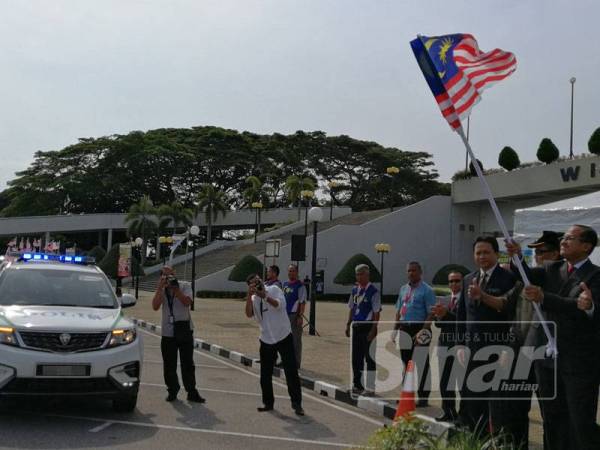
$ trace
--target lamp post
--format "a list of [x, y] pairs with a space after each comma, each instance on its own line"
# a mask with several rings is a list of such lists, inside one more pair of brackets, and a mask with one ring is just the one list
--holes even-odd
[[305, 232], [304, 234], [306, 238], [308, 231], [308, 210], [311, 202], [310, 202], [314, 195], [314, 192], [310, 190], [302, 190], [300, 194], [301, 194], [301, 197], [305, 200], [306, 204], [305, 209]]
[[323, 210], [319, 207], [312, 207], [308, 212], [308, 216], [313, 225], [312, 265], [311, 270], [310, 308], [309, 327], [309, 335], [316, 335], [316, 292], [316, 272], [317, 250], [317, 244], [318, 222], [322, 221], [323, 217]]
[[394, 176], [398, 174], [399, 172], [399, 168], [395, 166], [391, 166], [386, 168], [386, 177], [390, 179], [390, 210], [392, 213], [394, 209], [393, 200], [393, 189], [394, 185], [393, 182]]
[[380, 288], [380, 295], [383, 300], [384, 274], [384, 255], [390, 252], [391, 248], [389, 244], [385, 243], [375, 243], [375, 249], [380, 255], [380, 273], [381, 277]]
[[571, 87], [571, 105], [570, 126], [570, 156], [571, 160], [574, 157], [573, 152], [573, 126], [574, 104], [574, 85], [576, 81], [576, 80], [575, 76], [570, 79]]
[[166, 247], [169, 245], [173, 243], [173, 237], [171, 236], [160, 236], [159, 239], [159, 243], [161, 246], [161, 252], [163, 259], [163, 266], [166, 265]]
[[136, 250], [136, 254], [137, 262], [135, 265], [135, 296], [137, 300], [139, 293], [139, 266], [141, 263], [141, 255], [143, 243], [143, 239], [141, 237], [137, 237], [134, 241], [133, 246]]
[[332, 221], [333, 219], [333, 210], [334, 198], [333, 193], [334, 189], [338, 187], [339, 185], [337, 181], [333, 180], [328, 183], [328, 184], [330, 195], [330, 216], [329, 220]]
[[192, 249], [192, 266], [191, 283], [192, 297], [192, 301], [190, 309], [193, 311], [194, 309], [196, 292], [195, 289], [195, 254], [198, 241], [199, 237], [200, 230], [197, 225], [192, 225], [189, 230], [189, 237], [191, 237]]
[[260, 232], [260, 210], [262, 209], [263, 205], [260, 201], [258, 202], [252, 202], [251, 207], [255, 209], [256, 213], [255, 224], [256, 226], [255, 231], [254, 240], [255, 244], [257, 241], [257, 237]]

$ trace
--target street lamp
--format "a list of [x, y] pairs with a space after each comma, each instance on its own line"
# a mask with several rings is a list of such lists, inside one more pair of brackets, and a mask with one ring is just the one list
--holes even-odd
[[315, 322], [316, 324], [316, 272], [317, 250], [317, 244], [318, 222], [323, 221], [323, 210], [319, 207], [312, 207], [308, 212], [308, 216], [313, 225], [313, 234], [312, 259], [311, 278], [310, 301], [309, 334], [315, 336], [316, 332]]
[[174, 242], [172, 236], [160, 236], [158, 240], [159, 242], [161, 253], [163, 257], [163, 267], [166, 263], [166, 247]]
[[311, 201], [311, 200], [314, 196], [314, 192], [310, 190], [302, 190], [300, 194], [301, 194], [301, 197], [305, 200], [306, 204], [305, 209], [305, 237], [307, 236], [308, 226], [308, 211]]
[[399, 173], [399, 168], [395, 166], [391, 166], [386, 168], [386, 175], [390, 180], [390, 210], [392, 213], [394, 209], [393, 202], [393, 188], [394, 186], [393, 181], [393, 177]]
[[251, 207], [255, 209], [256, 213], [256, 217], [255, 222], [256, 225], [255, 230], [254, 240], [255, 244], [257, 241], [257, 237], [260, 232], [260, 211], [263, 207], [263, 204], [259, 201], [257, 202], [252, 202]]
[[328, 184], [330, 195], [330, 216], [329, 220], [332, 221], [333, 219], [333, 209], [334, 199], [333, 192], [339, 185], [338, 181], [333, 180], [328, 183]]
[[570, 156], [571, 160], [574, 157], [573, 152], [573, 124], [574, 102], [574, 85], [576, 81], [576, 77], [572, 77], [570, 80], [571, 86], [572, 87], [571, 92], [571, 100], [570, 133]]
[[381, 277], [380, 288], [380, 295], [383, 300], [384, 274], [384, 255], [390, 252], [391, 248], [389, 244], [385, 243], [376, 243], [375, 246], [375, 250], [381, 255], [380, 262], [380, 273]]
[[195, 253], [199, 238], [200, 228], [196, 225], [192, 225], [189, 230], [189, 236], [191, 237], [192, 247], [192, 270], [191, 281], [192, 297], [192, 301], [190, 309], [193, 311], [194, 310], [195, 298], [196, 294], [195, 287]]
[[137, 262], [135, 265], [135, 296], [137, 300], [139, 293], [139, 268], [141, 264], [141, 258], [143, 242], [144, 242], [141, 237], [137, 237], [134, 241], [133, 246], [136, 250], [136, 256]]

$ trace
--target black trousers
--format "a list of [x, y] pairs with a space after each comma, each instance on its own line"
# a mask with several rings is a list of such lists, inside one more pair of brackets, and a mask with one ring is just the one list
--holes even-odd
[[293, 407], [297, 406], [301, 406], [302, 400], [301, 387], [298, 372], [292, 334], [290, 333], [286, 338], [274, 344], [268, 344], [260, 341], [260, 379], [262, 394], [262, 399], [265, 406], [270, 407], [274, 405], [273, 385], [272, 381], [274, 365], [277, 359], [277, 353], [281, 358], [284, 370], [288, 392]]
[[[440, 394], [442, 398], [442, 407], [444, 414], [454, 417], [458, 417], [456, 406], [456, 380], [451, 380], [451, 374], [453, 365], [458, 363], [452, 356], [448, 356], [445, 358], [438, 356], [438, 364], [439, 368], [443, 368], [440, 377]], [[451, 349], [455, 342], [447, 342], [447, 340], [440, 339], [437, 344], [441, 347]]]
[[[427, 400], [429, 397], [431, 389], [430, 384], [431, 380], [428, 379], [430, 365], [429, 356], [428, 354], [424, 363], [418, 359], [414, 361], [419, 378], [418, 395], [418, 400]], [[423, 327], [423, 323], [408, 323], [400, 325], [400, 330], [408, 334], [412, 339]], [[405, 367], [407, 367], [409, 361], [413, 359], [413, 353], [416, 346], [413, 340], [412, 342], [412, 347], [407, 349], [401, 349], [400, 354]]]
[[570, 365], [560, 362], [560, 354], [555, 381], [554, 369], [546, 366], [541, 362], [534, 365], [541, 398], [553, 396], [554, 390], [554, 385], [556, 381], [556, 398], [552, 400], [540, 400], [544, 432], [544, 450], [577, 450], [600, 449], [600, 432], [596, 423], [599, 388], [599, 370], [596, 362], [590, 361], [588, 368], [574, 368]]
[[371, 342], [368, 341], [368, 335], [372, 327], [372, 323], [364, 324], [354, 322], [352, 325], [352, 357], [353, 379], [353, 386], [358, 389], [364, 390], [363, 377], [364, 368], [366, 363], [367, 370], [366, 383], [366, 388], [372, 391], [375, 391], [375, 385], [376, 363], [374, 358], [371, 354], [369, 350]]
[[161, 350], [163, 361], [163, 371], [165, 384], [169, 393], [177, 393], [180, 388], [177, 372], [178, 352], [181, 365], [181, 372], [183, 384], [185, 389], [188, 393], [196, 391], [195, 367], [193, 359], [194, 343], [191, 331], [189, 339], [177, 340], [173, 337], [169, 337], [163, 336], [161, 340]]

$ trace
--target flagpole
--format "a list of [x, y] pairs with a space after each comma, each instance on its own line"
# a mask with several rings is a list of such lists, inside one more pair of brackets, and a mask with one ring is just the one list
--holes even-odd
[[[466, 137], [467, 143], [469, 140], [470, 122], [470, 116], [468, 116], [467, 119], [467, 132]], [[469, 171], [468, 170], [468, 166], [469, 154], [467, 149], [465, 156], [465, 172]]]
[[[499, 226], [506, 241], [513, 241], [509, 233], [487, 181], [484, 176], [481, 168], [464, 133], [462, 125], [456, 130], [462, 140], [471, 159], [471, 162], [476, 172]], [[547, 324], [539, 306], [536, 302], [532, 302], [535, 311], [541, 323], [548, 342], [547, 351], [548, 356], [552, 356], [556, 357], [558, 353], [554, 339], [550, 333]], [[526, 274], [520, 258], [515, 254], [511, 260], [517, 268], [525, 286], [529, 286], [530, 282]]]

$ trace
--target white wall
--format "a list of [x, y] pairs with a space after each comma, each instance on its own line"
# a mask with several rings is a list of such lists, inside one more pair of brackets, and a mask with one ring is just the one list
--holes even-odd
[[[425, 278], [428, 282], [440, 267], [450, 262], [450, 219], [451, 202], [450, 197], [436, 196], [393, 212], [359, 226], [343, 225], [333, 227], [317, 235], [318, 255], [321, 266], [326, 262], [325, 267], [321, 267], [325, 272], [325, 293], [348, 293], [349, 287], [336, 285], [332, 282], [335, 276], [350, 257], [357, 253], [365, 253], [379, 268], [380, 258], [373, 247], [376, 243], [385, 242], [391, 245], [391, 252], [385, 256], [384, 285], [385, 294], [396, 294], [402, 284], [406, 282], [405, 267], [408, 262], [414, 260], [421, 262], [425, 272]], [[227, 278], [233, 266], [197, 280], [197, 290], [245, 290], [244, 283], [229, 282]], [[299, 266], [301, 275], [310, 274], [310, 264], [312, 256], [312, 236], [307, 241], [307, 260]], [[282, 247], [277, 263], [282, 269], [282, 279], [285, 273], [285, 267], [290, 261], [290, 245]]]

